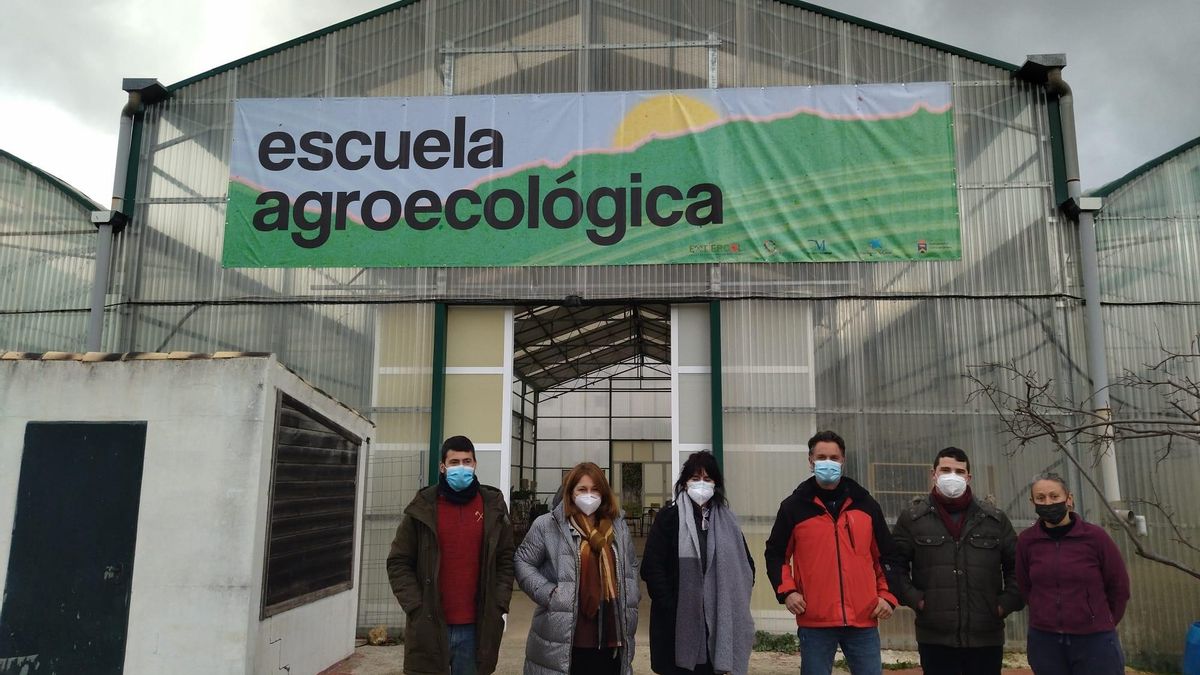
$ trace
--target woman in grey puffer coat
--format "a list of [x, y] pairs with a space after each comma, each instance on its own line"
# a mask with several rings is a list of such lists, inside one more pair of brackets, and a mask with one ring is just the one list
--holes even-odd
[[[565, 501], [571, 501], [571, 508], [559, 502], [551, 512], [536, 518], [515, 555], [515, 574], [520, 587], [536, 604], [526, 648], [525, 675], [564, 675], [581, 672], [602, 672], [609, 669], [595, 662], [613, 654], [605, 648], [619, 640], [619, 650], [611, 664], [611, 672], [631, 675], [640, 595], [636, 554], [630, 533], [621, 514], [611, 518], [612, 527], [611, 546], [615, 561], [615, 599], [602, 603], [597, 619], [580, 627], [580, 605], [588, 600], [580, 595], [582, 546], [587, 545], [576, 523], [582, 510], [575, 505], [588, 503], [575, 498], [580, 483], [594, 482], [596, 493], [604, 499], [597, 513], [619, 514], [615, 499], [598, 466], [586, 462], [570, 472], [564, 482]], [[579, 644], [595, 637], [593, 626], [601, 638], [596, 649], [582, 649]], [[591, 655], [573, 664], [573, 653]]]

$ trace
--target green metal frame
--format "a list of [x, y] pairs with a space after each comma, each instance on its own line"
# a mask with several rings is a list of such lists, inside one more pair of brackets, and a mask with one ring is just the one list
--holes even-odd
[[1067, 185], [1065, 150], [1062, 127], [1061, 112], [1058, 97], [1054, 96], [1048, 100], [1048, 119], [1050, 130], [1051, 151], [1054, 195], [1055, 204], [1060, 206], [1066, 202], [1069, 197]]
[[[382, 7], [241, 58], [188, 78], [166, 87], [171, 93], [206, 79], [330, 34], [413, 4], [420, 0], [400, 0]], [[877, 23], [800, 0], [774, 0], [782, 4], [792, 6], [908, 41], [1015, 73], [1019, 66]]]
[[433, 486], [438, 480], [440, 460], [440, 448], [443, 440], [445, 405], [445, 376], [447, 332], [447, 304], [437, 302], [435, 306], [434, 323], [431, 409], [428, 472], [428, 484]]
[[40, 178], [57, 188], [68, 198], [84, 208], [89, 212], [104, 209], [102, 207], [70, 185], [55, 176], [20, 158], [0, 148], [0, 156], [33, 173]]
[[134, 115], [130, 139], [130, 147], [126, 170], [126, 183], [123, 198], [123, 206], [125, 215], [132, 221], [134, 213], [140, 162], [142, 140], [144, 125], [144, 111], [140, 111]]
[[723, 456], [723, 417], [721, 342], [721, 309], [719, 300], [713, 300], [709, 302], [710, 322], [710, 392], [712, 451], [719, 467], [724, 471]]

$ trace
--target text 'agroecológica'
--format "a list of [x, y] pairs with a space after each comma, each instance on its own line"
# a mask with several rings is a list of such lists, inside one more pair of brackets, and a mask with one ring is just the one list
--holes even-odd
[[[588, 239], [601, 247], [621, 242], [630, 227], [640, 227], [645, 223], [667, 228], [682, 221], [695, 226], [723, 223], [723, 195], [714, 183], [699, 183], [684, 191], [673, 185], [643, 186], [641, 173], [630, 173], [627, 186], [598, 186], [584, 193], [572, 185], [576, 172], [568, 170], [544, 187], [540, 175], [527, 175], [523, 191], [509, 188], [457, 189], [443, 197], [433, 190], [418, 189], [405, 196], [387, 190], [305, 191], [292, 198], [282, 191], [265, 191], [257, 196], [253, 225], [260, 232], [287, 231], [292, 223], [299, 231], [291, 233], [292, 242], [303, 248], [320, 248], [335, 231], [344, 231], [355, 210], [363, 226], [378, 233], [390, 230], [402, 221], [413, 231], [428, 231], [444, 221], [455, 230], [469, 230], [483, 224], [496, 230], [511, 230], [523, 224], [527, 230], [537, 230], [543, 224], [556, 229], [570, 229], [586, 220]], [[468, 134], [466, 117], [455, 117], [452, 134], [436, 129], [418, 132], [399, 131], [393, 147], [388, 132], [347, 131], [336, 138], [324, 131], [310, 131], [300, 135], [299, 142], [285, 131], [270, 132], [261, 138], [257, 154], [260, 165], [268, 171], [281, 171], [295, 166], [308, 171], [321, 171], [336, 166], [353, 172], [371, 165], [384, 170], [406, 170], [413, 166], [432, 171], [444, 167], [485, 169], [503, 167], [504, 138], [496, 129], [478, 129]]]

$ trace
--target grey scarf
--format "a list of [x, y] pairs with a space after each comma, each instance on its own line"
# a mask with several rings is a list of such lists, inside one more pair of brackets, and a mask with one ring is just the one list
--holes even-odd
[[676, 613], [675, 665], [690, 670], [711, 660], [715, 673], [747, 674], [754, 635], [754, 623], [749, 609], [753, 580], [753, 574], [746, 556], [744, 540], [735, 515], [729, 508], [710, 502], [709, 524], [706, 544], [708, 565], [705, 574], [700, 556], [698, 535], [693, 511], [697, 508], [684, 491], [676, 495], [679, 520], [678, 542], [679, 560], [679, 594]]

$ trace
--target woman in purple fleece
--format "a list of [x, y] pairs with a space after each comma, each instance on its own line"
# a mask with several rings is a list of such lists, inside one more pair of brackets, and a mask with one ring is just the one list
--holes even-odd
[[1085, 521], [1073, 511], [1073, 498], [1061, 476], [1050, 473], [1037, 477], [1031, 488], [1031, 497], [1040, 520], [1019, 534], [1017, 548], [1017, 580], [1019, 589], [1027, 601], [1029, 614], [1028, 655], [1031, 668], [1038, 675], [1115, 675], [1124, 673], [1124, 656], [1116, 630], [1130, 596], [1129, 579], [1120, 553], [1112, 539], [1104, 529]]

